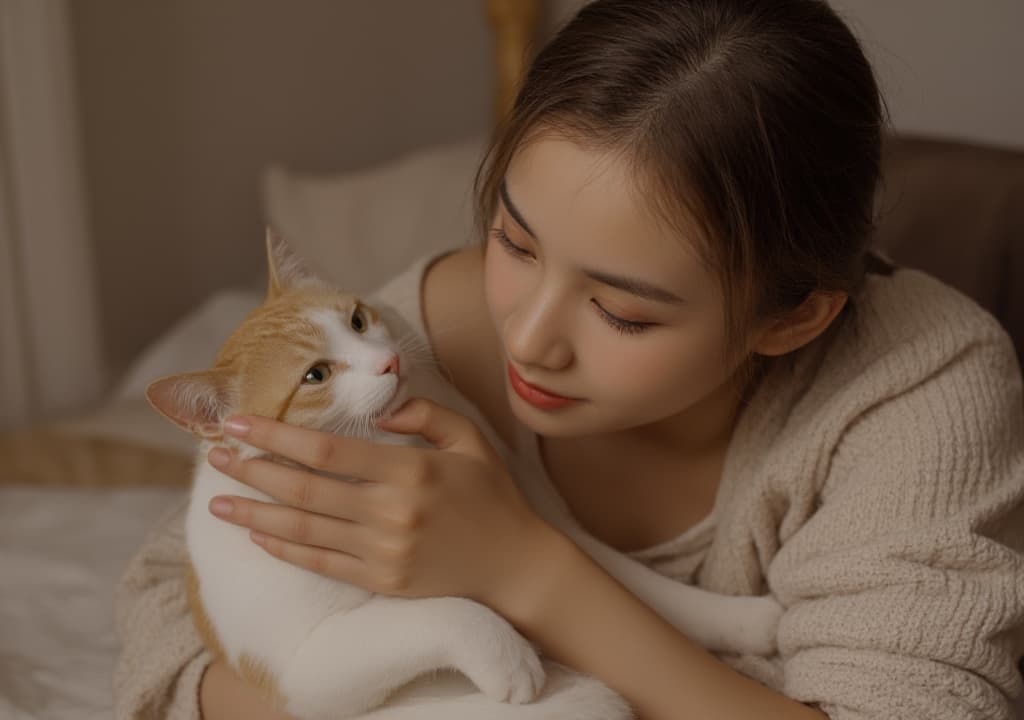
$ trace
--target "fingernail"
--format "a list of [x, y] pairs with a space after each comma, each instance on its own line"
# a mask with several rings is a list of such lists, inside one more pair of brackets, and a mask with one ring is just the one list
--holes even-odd
[[253, 541], [258, 544], [263, 545], [266, 540], [266, 535], [260, 532], [256, 531], [250, 531], [250, 536]]
[[231, 455], [229, 451], [223, 448], [218, 447], [211, 450], [208, 455], [208, 459], [211, 465], [217, 468], [221, 468], [227, 466], [231, 459]]
[[209, 509], [214, 515], [221, 516], [229, 516], [233, 511], [234, 507], [234, 503], [230, 500], [226, 498], [215, 498], [210, 502]]
[[225, 420], [224, 425], [225, 432], [226, 432], [232, 435], [241, 437], [247, 434], [251, 427], [248, 422], [242, 419], [234, 417], [232, 417]]

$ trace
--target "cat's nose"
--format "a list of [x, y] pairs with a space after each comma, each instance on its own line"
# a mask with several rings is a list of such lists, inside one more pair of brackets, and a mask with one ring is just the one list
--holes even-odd
[[380, 368], [378, 372], [379, 375], [390, 373], [397, 375], [399, 374], [399, 358], [397, 354], [393, 354], [390, 358], [386, 360]]

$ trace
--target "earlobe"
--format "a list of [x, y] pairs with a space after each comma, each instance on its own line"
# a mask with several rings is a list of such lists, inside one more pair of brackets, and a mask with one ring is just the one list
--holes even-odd
[[849, 300], [846, 292], [817, 292], [811, 293], [802, 304], [780, 319], [773, 320], [759, 335], [753, 349], [755, 353], [767, 356], [780, 356], [798, 349], [809, 343], [825, 332]]

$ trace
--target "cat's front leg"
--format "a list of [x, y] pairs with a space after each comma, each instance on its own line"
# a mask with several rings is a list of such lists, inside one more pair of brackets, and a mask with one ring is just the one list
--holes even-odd
[[483, 605], [462, 598], [430, 598], [414, 600], [376, 596], [358, 608], [326, 618], [304, 640], [282, 674], [281, 688], [288, 712], [303, 720], [335, 720], [359, 715], [383, 703], [391, 694], [418, 676], [440, 669], [452, 668], [465, 674], [483, 693], [498, 701], [520, 703], [532, 701], [544, 684], [544, 671], [533, 647], [506, 620]]
[[771, 596], [754, 597], [721, 595], [675, 581], [661, 575], [640, 563], [620, 553], [579, 529], [569, 530], [572, 538], [587, 554], [662, 617], [692, 640], [711, 651], [766, 656], [775, 654], [777, 646], [777, 627], [784, 608]]

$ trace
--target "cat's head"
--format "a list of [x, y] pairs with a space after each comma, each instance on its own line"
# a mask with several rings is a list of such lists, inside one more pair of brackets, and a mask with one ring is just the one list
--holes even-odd
[[393, 412], [406, 398], [410, 363], [416, 360], [414, 338], [394, 338], [378, 311], [354, 295], [333, 287], [311, 274], [282, 240], [268, 229], [267, 240], [269, 280], [266, 298], [225, 341], [211, 369], [160, 378], [149, 385], [145, 394], [152, 405], [172, 421], [202, 439], [222, 440], [222, 421], [231, 414], [250, 414], [274, 418], [291, 424], [354, 436], [371, 437], [374, 421]]

